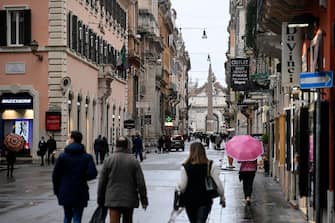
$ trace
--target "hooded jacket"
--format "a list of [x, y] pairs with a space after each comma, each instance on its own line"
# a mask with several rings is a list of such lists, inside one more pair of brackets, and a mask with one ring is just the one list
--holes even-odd
[[76, 143], [72, 143], [65, 148], [63, 153], [61, 153], [56, 162], [52, 176], [54, 192], [58, 199], [59, 204], [64, 206], [71, 207], [86, 207], [89, 199], [89, 189], [87, 181], [94, 179], [97, 175], [97, 170], [91, 155], [86, 153], [83, 145]]

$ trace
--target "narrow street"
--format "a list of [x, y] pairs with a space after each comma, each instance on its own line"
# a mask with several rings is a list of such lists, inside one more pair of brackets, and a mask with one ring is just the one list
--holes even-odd
[[[51, 176], [52, 166], [40, 167], [38, 162], [31, 164], [26, 164], [18, 165], [15, 170], [13, 179], [7, 179], [6, 175], [6, 171], [0, 171], [0, 216], [1, 222], [8, 223], [6, 222], [24, 223], [31, 222], [46, 223], [61, 222], [63, 217], [63, 211], [52, 192]], [[243, 201], [242, 187], [238, 180], [238, 172], [236, 167], [236, 170], [221, 170], [221, 177], [224, 182], [227, 206], [224, 210], [219, 207], [219, 201], [215, 200], [209, 219], [209, 223], [224, 222], [235, 222], [240, 223], [245, 222], [256, 223], [269, 222], [282, 223], [307, 222], [301, 212], [290, 207], [287, 202], [283, 200], [283, 196], [279, 189], [278, 184], [269, 177], [265, 177], [260, 170], [256, 177], [254, 187], [254, 197], [251, 207], [246, 207]], [[140, 208], [135, 211], [134, 220], [135, 223], [167, 223], [172, 209], [174, 187], [179, 176], [179, 168], [181, 163], [188, 156], [188, 144], [185, 152], [172, 152], [163, 154], [151, 153], [147, 155], [147, 159], [142, 164], [147, 184], [149, 199], [149, 208], [145, 211]], [[96, 201], [97, 179], [90, 183], [90, 191], [91, 199], [88, 206], [84, 212], [83, 223], [87, 223], [96, 206]], [[225, 159], [223, 151], [207, 150], [209, 158], [214, 160], [218, 165], [220, 159]], [[177, 217], [176, 222], [188, 222], [185, 212], [183, 212]]]

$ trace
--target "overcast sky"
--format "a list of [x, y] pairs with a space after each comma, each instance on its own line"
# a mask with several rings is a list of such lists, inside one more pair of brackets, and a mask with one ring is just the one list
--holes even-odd
[[[193, 82], [197, 80], [200, 85], [204, 84], [207, 80], [209, 63], [207, 60], [208, 52], [211, 56], [212, 68], [217, 80], [224, 86], [226, 86], [225, 79], [225, 73], [224, 64], [226, 60], [226, 54], [228, 47], [228, 35], [227, 28], [229, 20], [229, 0], [209, 0], [205, 1], [191, 0], [171, 0], [172, 6], [177, 12], [177, 21], [176, 23], [177, 27], [181, 28], [186, 47], [190, 55], [191, 63], [190, 77]], [[202, 33], [204, 28], [205, 28], [208, 38], [206, 39], [202, 39]]]

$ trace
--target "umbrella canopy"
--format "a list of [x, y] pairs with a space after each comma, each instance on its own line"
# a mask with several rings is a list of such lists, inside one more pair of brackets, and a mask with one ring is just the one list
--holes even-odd
[[254, 160], [263, 153], [263, 149], [262, 142], [255, 138], [249, 135], [237, 135], [239, 136], [235, 136], [230, 140], [226, 143], [226, 153], [230, 156], [239, 161], [250, 161]]
[[6, 136], [4, 139], [4, 144], [8, 150], [10, 150], [14, 152], [17, 152], [23, 149], [24, 143], [25, 143], [23, 137], [19, 135], [12, 133], [11, 133], [7, 135]]

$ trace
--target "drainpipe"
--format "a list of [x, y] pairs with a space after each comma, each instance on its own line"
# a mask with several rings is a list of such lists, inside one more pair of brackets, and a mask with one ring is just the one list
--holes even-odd
[[320, 154], [320, 132], [321, 128], [320, 123], [320, 116], [321, 103], [320, 96], [321, 92], [319, 88], [317, 90], [316, 110], [316, 120], [315, 147], [316, 154], [315, 155], [315, 209], [316, 223], [321, 223], [320, 197], [320, 163], [321, 159]]
[[[333, 88], [330, 88], [329, 91], [329, 188], [327, 196], [328, 196], [328, 206], [327, 204], [328, 210], [328, 223], [334, 222], [334, 165], [334, 97]], [[335, 38], [335, 34], [332, 29], [335, 29], [335, 24], [331, 21], [335, 16], [334, 10], [332, 10], [335, 6], [335, 2], [331, 0], [332, 1], [328, 1], [327, 24], [327, 31], [330, 44], [329, 54], [325, 56], [329, 57], [329, 68], [334, 69], [335, 65], [332, 59], [334, 55], [335, 42], [330, 41]]]

